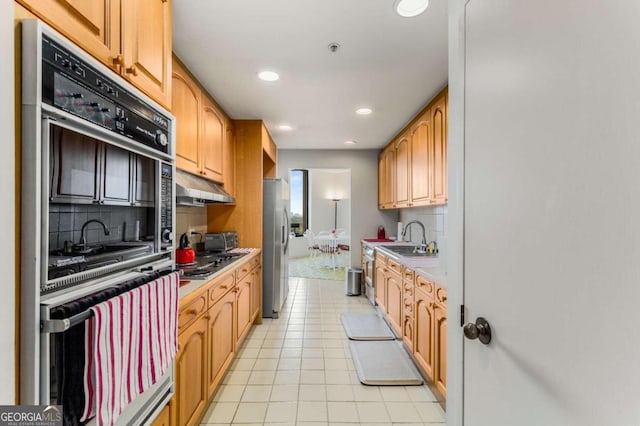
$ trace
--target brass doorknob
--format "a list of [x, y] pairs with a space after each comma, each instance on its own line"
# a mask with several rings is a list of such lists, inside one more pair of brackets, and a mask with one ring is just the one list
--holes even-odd
[[489, 324], [487, 320], [482, 317], [478, 317], [475, 323], [467, 323], [463, 328], [463, 330], [465, 337], [471, 340], [479, 339], [483, 344], [488, 344], [491, 340], [491, 329]]

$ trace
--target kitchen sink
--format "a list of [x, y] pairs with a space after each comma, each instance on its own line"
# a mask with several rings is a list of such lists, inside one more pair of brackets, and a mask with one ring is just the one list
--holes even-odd
[[409, 257], [437, 257], [437, 253], [420, 252], [416, 251], [419, 246], [413, 245], [383, 245], [379, 247], [400, 256]]

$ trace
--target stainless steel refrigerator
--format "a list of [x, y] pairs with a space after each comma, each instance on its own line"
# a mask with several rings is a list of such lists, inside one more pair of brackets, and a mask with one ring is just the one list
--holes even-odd
[[289, 291], [288, 278], [288, 251], [290, 226], [289, 217], [289, 187], [287, 182], [282, 179], [274, 179], [270, 178], [263, 181], [263, 309], [263, 317], [278, 318]]

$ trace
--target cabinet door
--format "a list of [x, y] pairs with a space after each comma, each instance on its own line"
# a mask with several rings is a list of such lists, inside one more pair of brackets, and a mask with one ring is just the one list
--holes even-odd
[[386, 174], [386, 170], [385, 165], [386, 167], [385, 159], [383, 154], [381, 154], [378, 160], [378, 207], [381, 209], [385, 208], [385, 196], [386, 198], [385, 190]]
[[225, 190], [231, 195], [235, 195], [236, 191], [235, 186], [235, 176], [236, 172], [235, 159], [236, 155], [235, 136], [234, 128], [229, 120], [225, 127], [225, 138], [223, 142], [223, 147], [222, 151], [223, 155], [223, 178]]
[[445, 204], [447, 201], [447, 126], [446, 103], [447, 97], [446, 93], [437, 99], [431, 109], [432, 131], [432, 140], [431, 144], [433, 151], [433, 182], [432, 187], [431, 202], [437, 204]]
[[261, 302], [261, 284], [262, 270], [261, 266], [257, 266], [251, 273], [252, 284], [251, 311], [251, 321], [255, 320], [260, 310]]
[[176, 119], [176, 167], [192, 173], [199, 174], [200, 170], [199, 165], [199, 136], [200, 132], [199, 125], [201, 94], [200, 90], [187, 73], [180, 65], [177, 61], [173, 61], [172, 86], [172, 112]]
[[203, 96], [202, 129], [201, 147], [203, 154], [202, 173], [203, 177], [218, 182], [222, 182], [223, 178], [223, 151], [224, 125], [223, 118], [216, 108], [206, 96]]
[[431, 181], [432, 156], [430, 140], [432, 130], [431, 109], [424, 113], [412, 128], [411, 133], [411, 151], [412, 155], [411, 166], [411, 202], [413, 206], [430, 204], [432, 186]]
[[207, 315], [202, 315], [178, 336], [179, 350], [176, 358], [175, 371], [176, 375], [177, 417], [179, 425], [197, 425], [208, 401], [207, 372], [207, 342], [206, 337], [208, 320]]
[[420, 288], [416, 288], [414, 296], [415, 297], [414, 350], [414, 356], [420, 366], [424, 371], [430, 380], [433, 380], [434, 376], [433, 332], [434, 322], [433, 299], [428, 297]]
[[153, 421], [150, 426], [169, 426], [171, 425], [170, 416], [171, 413], [169, 404], [167, 404]]
[[119, 65], [113, 63], [120, 53], [120, 0], [17, 0], [47, 23], [59, 31], [100, 61], [115, 70], [119, 72]]
[[209, 310], [208, 337], [207, 335], [209, 361], [208, 372], [208, 399], [212, 396], [217, 386], [220, 382], [232, 360], [235, 354], [235, 340], [233, 330], [233, 326], [235, 299], [235, 293], [230, 291], [212, 306]]
[[172, 33], [171, 14], [171, 2], [167, 0], [123, 0], [122, 28], [122, 41], [124, 61], [124, 75], [137, 87], [163, 105], [169, 106], [169, 88], [171, 72]]
[[399, 275], [388, 272], [386, 276], [386, 286], [387, 290], [386, 299], [386, 307], [387, 317], [397, 336], [402, 336], [402, 312], [403, 296], [402, 281]]
[[134, 155], [134, 173], [133, 186], [134, 203], [141, 206], [150, 207], [155, 206], [155, 172], [155, 162], [146, 156]]
[[52, 131], [50, 149], [51, 158], [50, 177], [51, 192], [50, 197], [53, 202], [91, 203], [98, 200], [100, 170], [99, 169], [99, 152], [101, 143], [89, 137], [55, 126], [51, 126]]
[[238, 282], [236, 299], [237, 307], [237, 317], [236, 330], [237, 332], [236, 343], [238, 347], [246, 336], [250, 329], [251, 323], [251, 274], [247, 274]]
[[393, 147], [389, 147], [385, 152], [385, 174], [386, 176], [384, 184], [385, 202], [385, 206], [388, 208], [395, 208], [395, 176], [396, 172], [395, 167], [395, 151]]
[[414, 322], [412, 317], [405, 315], [403, 320], [402, 335], [402, 339], [406, 346], [409, 350], [413, 351], [413, 332]]
[[128, 205], [132, 202], [131, 191], [132, 191], [130, 178], [131, 174], [131, 154], [127, 151], [121, 148], [108, 144], [103, 144], [102, 157], [102, 174], [101, 201], [107, 204], [114, 205], [120, 204], [124, 205]]
[[385, 281], [386, 279], [385, 270], [386, 268], [382, 265], [376, 265], [375, 270], [375, 277], [374, 281], [375, 289], [375, 299], [377, 304], [383, 312], [386, 312], [386, 285]]
[[446, 394], [446, 356], [447, 316], [447, 311], [437, 304], [434, 307], [434, 380], [436, 387], [442, 394], [444, 397]]
[[410, 144], [409, 139], [406, 135], [402, 135], [395, 144], [395, 196], [396, 207], [406, 207], [410, 206], [410, 180], [411, 166], [410, 162], [411, 158]]

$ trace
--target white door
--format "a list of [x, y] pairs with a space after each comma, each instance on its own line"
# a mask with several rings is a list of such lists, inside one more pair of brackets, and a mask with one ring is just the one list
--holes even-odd
[[484, 316], [493, 328], [493, 338], [487, 346], [476, 340], [464, 340], [463, 403], [464, 425], [564, 425], [640, 425], [640, 148], [640, 2], [629, 0], [469, 0], [459, 21], [465, 25], [464, 108], [464, 299], [468, 322]]

